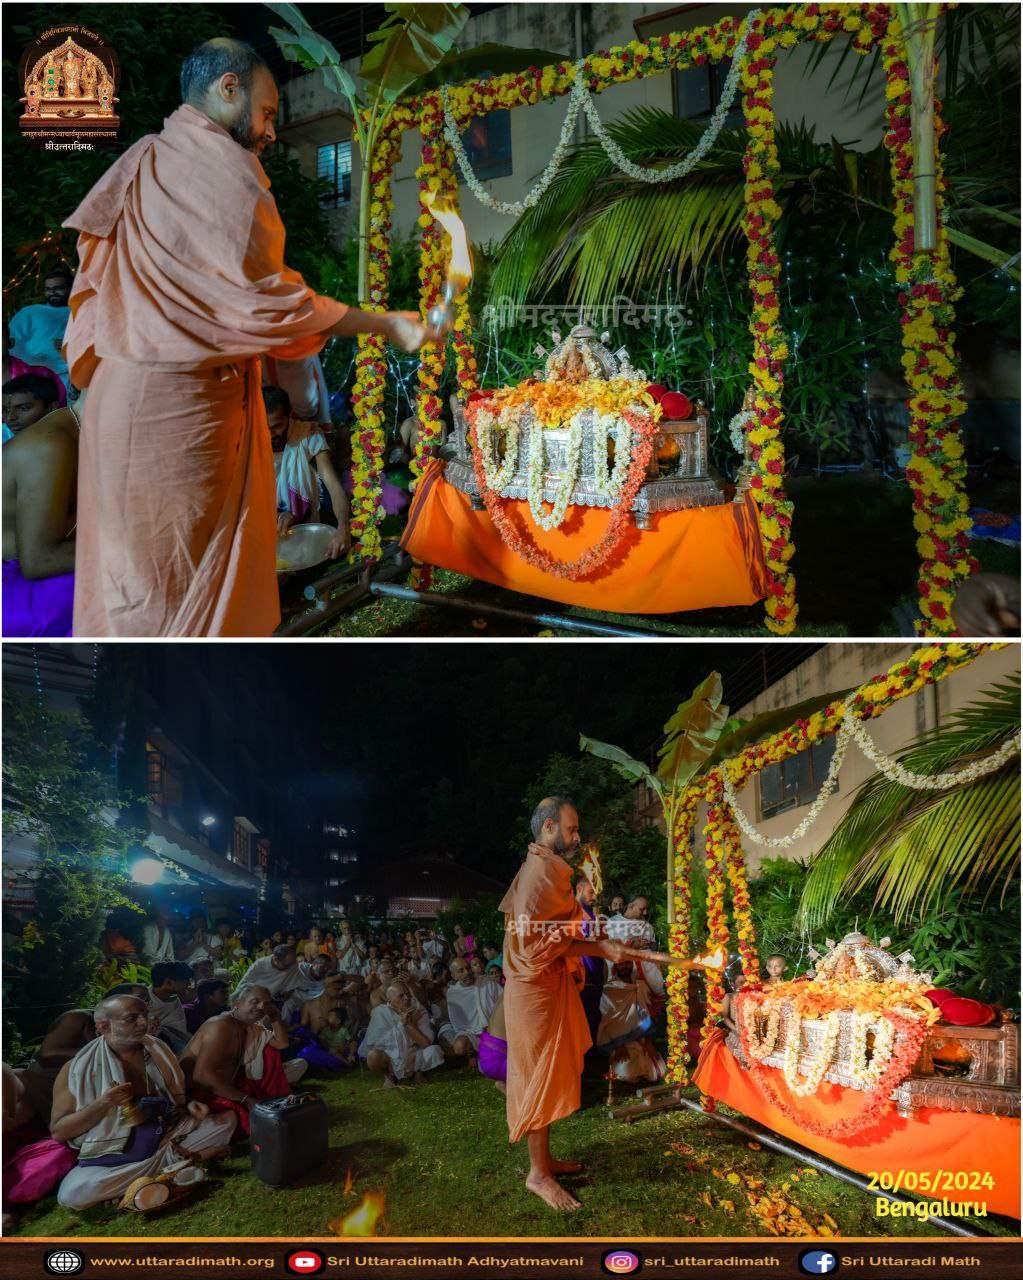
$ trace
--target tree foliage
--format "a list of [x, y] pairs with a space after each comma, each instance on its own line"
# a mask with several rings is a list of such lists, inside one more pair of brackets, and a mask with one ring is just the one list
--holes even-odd
[[24, 923], [20, 943], [6, 955], [5, 1033], [12, 1041], [37, 1039], [58, 1011], [74, 1005], [85, 992], [102, 957], [97, 944], [108, 912], [117, 907], [131, 908], [125, 861], [130, 835], [117, 825], [117, 814], [124, 805], [97, 767], [98, 748], [84, 721], [77, 715], [56, 711], [21, 693], [3, 694], [3, 732], [4, 836], [34, 844], [38, 854], [34, 870], [35, 907], [31, 920]]

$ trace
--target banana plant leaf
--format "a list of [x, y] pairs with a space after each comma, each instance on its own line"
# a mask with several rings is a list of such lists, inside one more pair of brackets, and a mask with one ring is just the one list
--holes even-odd
[[616, 746], [580, 735], [580, 749], [608, 761], [619, 775], [632, 782], [643, 781], [663, 800], [664, 789], [659, 778], [651, 772], [644, 762], [635, 759]]
[[269, 30], [285, 57], [300, 64], [309, 70], [322, 70], [328, 87], [348, 98], [354, 111], [360, 103], [356, 82], [342, 64], [340, 55], [332, 43], [310, 27], [296, 5], [285, 3], [268, 3], [267, 7], [288, 25], [288, 29], [273, 26]]
[[664, 727], [665, 740], [659, 751], [660, 763], [657, 772], [659, 778], [673, 790], [682, 790], [702, 767], [714, 749], [728, 720], [728, 707], [720, 705], [723, 691], [720, 674], [713, 671], [697, 688], [688, 700], [681, 703]]
[[452, 50], [433, 69], [410, 84], [402, 93], [403, 98], [417, 97], [444, 84], [455, 85], [493, 75], [513, 74], [535, 67], [570, 61], [567, 55], [539, 49], [510, 47], [493, 43], [486, 43], [469, 50]]
[[364, 56], [359, 69], [360, 77], [383, 96], [386, 101], [394, 101], [415, 81], [433, 69], [451, 50], [458, 35], [470, 17], [469, 9], [459, 4], [388, 4], [390, 16], [378, 30], [369, 34], [368, 40], [372, 46]]

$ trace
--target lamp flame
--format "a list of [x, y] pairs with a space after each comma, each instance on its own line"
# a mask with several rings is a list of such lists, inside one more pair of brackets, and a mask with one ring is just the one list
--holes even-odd
[[351, 1167], [349, 1167], [346, 1171], [345, 1179], [343, 1189], [343, 1194], [347, 1196], [347, 1195], [351, 1194], [353, 1187], [353, 1179]]
[[381, 1193], [369, 1192], [364, 1195], [359, 1207], [343, 1217], [328, 1224], [330, 1229], [340, 1236], [374, 1236], [376, 1223], [385, 1211], [385, 1196]]
[[692, 963], [696, 966], [708, 969], [723, 970], [726, 966], [727, 962], [727, 958], [723, 950], [720, 948], [714, 952], [701, 956], [695, 957]]
[[461, 293], [472, 279], [472, 265], [464, 223], [455, 210], [445, 205], [437, 206], [436, 201], [436, 192], [429, 191], [422, 194], [422, 203], [434, 218], [449, 235], [451, 243], [451, 258], [447, 272], [447, 280], [455, 286], [455, 293]]
[[595, 894], [599, 896], [603, 888], [603, 880], [598, 847], [594, 845], [584, 846], [584, 857], [578, 868], [580, 874], [586, 878], [592, 886]]

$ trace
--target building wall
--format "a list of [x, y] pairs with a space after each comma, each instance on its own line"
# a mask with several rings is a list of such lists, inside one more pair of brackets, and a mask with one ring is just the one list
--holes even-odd
[[[461, 42], [466, 49], [487, 43], [546, 50], [571, 60], [634, 40], [705, 26], [725, 15], [743, 16], [751, 5], [701, 4], [668, 7], [650, 3], [565, 5], [545, 3], [505, 4], [469, 20]], [[842, 42], [835, 41], [811, 78], [807, 66], [820, 46], [801, 47], [782, 54], [776, 76], [776, 105], [779, 121], [794, 124], [805, 118], [814, 122], [817, 141], [827, 142], [833, 137], [864, 150], [876, 145], [881, 136], [883, 92], [879, 79], [861, 109], [856, 107], [858, 93], [846, 96], [854, 59], [849, 58], [832, 86], [828, 83], [841, 55]], [[285, 121], [280, 136], [296, 153], [304, 173], [316, 175], [316, 146], [351, 137], [351, 121], [318, 71], [294, 78], [283, 89]], [[567, 108], [567, 98], [511, 110], [512, 175], [485, 184], [501, 200], [519, 200], [547, 164], [560, 133]], [[610, 122], [639, 105], [673, 111], [672, 76], [661, 74], [611, 88], [596, 98], [602, 120]], [[418, 131], [404, 134], [402, 158], [395, 172], [395, 230], [406, 235], [414, 226], [419, 213], [417, 185], [414, 178], [421, 142]], [[480, 245], [501, 239], [513, 222], [481, 205], [462, 184], [463, 214], [471, 241]], [[337, 243], [343, 240], [358, 203], [358, 162], [356, 158], [351, 205], [329, 212]]]
[[[888, 754], [897, 752], [921, 733], [930, 729], [973, 700], [986, 688], [1020, 669], [1019, 649], [1014, 645], [1001, 650], [988, 651], [970, 665], [911, 698], [900, 700], [869, 724], [872, 737]], [[817, 695], [854, 688], [889, 668], [912, 651], [911, 644], [829, 644], [736, 713], [747, 719], [770, 710], [790, 706]], [[803, 839], [786, 850], [764, 849], [747, 840], [744, 844], [749, 869], [753, 875], [763, 859], [781, 856], [801, 860], [814, 856], [850, 805], [857, 788], [873, 774], [874, 768], [855, 743], [850, 745], [840, 774], [838, 791], [827, 802], [818, 820]], [[739, 794], [743, 809], [765, 835], [775, 837], [790, 833], [806, 813], [806, 807], [792, 808], [772, 818], [761, 819], [758, 782], [753, 778]], [[695, 835], [699, 841], [705, 814], [701, 808]]]

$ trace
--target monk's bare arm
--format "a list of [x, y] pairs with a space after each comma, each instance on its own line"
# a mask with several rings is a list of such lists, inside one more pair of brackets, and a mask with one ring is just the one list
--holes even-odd
[[74, 444], [54, 433], [47, 432], [21, 442], [18, 458], [16, 520], [16, 545], [22, 572], [26, 579], [40, 579], [73, 572], [75, 559], [75, 541], [65, 537], [76, 475]]
[[201, 1039], [198, 1035], [193, 1042], [195, 1057], [192, 1079], [195, 1084], [205, 1088], [217, 1095], [236, 1102], [247, 1103], [248, 1097], [236, 1087], [234, 1081], [240, 1057], [236, 1038], [230, 1026], [211, 1021], [201, 1029], [205, 1034]]
[[86, 1030], [91, 1030], [91, 1018], [86, 1014], [73, 1011], [62, 1014], [47, 1032], [40, 1047], [39, 1056], [39, 1065], [48, 1068], [60, 1067], [67, 1063], [87, 1041], [95, 1037], [86, 1034]]
[[417, 313], [410, 311], [373, 313], [350, 307], [329, 332], [334, 336], [347, 337], [365, 333], [381, 334], [396, 346], [408, 353], [416, 352], [425, 341], [438, 339], [441, 335], [427, 328]]
[[268, 1014], [273, 1034], [270, 1044], [280, 1050], [288, 1047], [290, 1040], [287, 1026], [281, 1019], [279, 1011], [275, 1008]]

